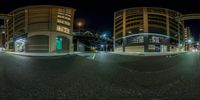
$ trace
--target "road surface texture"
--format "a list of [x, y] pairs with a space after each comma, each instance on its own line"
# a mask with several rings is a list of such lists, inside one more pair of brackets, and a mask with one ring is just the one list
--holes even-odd
[[125, 56], [107, 53], [92, 53], [84, 56], [78, 55], [71, 55], [56, 57], [31, 57], [12, 55], [13, 54], [0, 53], [0, 100], [200, 100], [200, 53], [190, 53], [168, 56], [147, 57], [143, 56]]

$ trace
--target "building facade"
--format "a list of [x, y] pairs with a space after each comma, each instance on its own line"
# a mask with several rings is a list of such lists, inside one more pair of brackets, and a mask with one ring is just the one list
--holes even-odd
[[184, 23], [185, 22], [176, 20], [176, 17], [181, 15], [180, 13], [173, 10], [163, 8], [149, 7], [140, 7], [136, 8], [130, 8], [121, 10], [114, 13], [114, 43], [113, 41], [114, 47], [114, 51], [125, 52], [162, 52], [175, 51], [179, 51], [181, 47], [182, 49], [182, 44], [184, 29]]
[[3, 25], [1, 26], [0, 27], [0, 48], [2, 48], [4, 44], [4, 29]]
[[190, 27], [185, 27], [184, 32], [184, 36], [185, 46], [185, 50], [188, 51], [189, 51], [190, 47], [192, 43], [192, 35]]
[[17, 9], [9, 13], [10, 17], [5, 20], [6, 31], [5, 40], [6, 49], [10, 51], [21, 52], [68, 52], [73, 50], [72, 35], [73, 29], [73, 25], [75, 9], [67, 7], [48, 5], [39, 5], [37, 6], [29, 6]]
[[4, 35], [0, 34], [0, 47], [3, 47], [3, 36]]

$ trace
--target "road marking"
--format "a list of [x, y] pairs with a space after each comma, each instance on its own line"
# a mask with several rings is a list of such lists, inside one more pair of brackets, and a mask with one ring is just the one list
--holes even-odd
[[94, 60], [96, 55], [95, 52], [92, 58]]

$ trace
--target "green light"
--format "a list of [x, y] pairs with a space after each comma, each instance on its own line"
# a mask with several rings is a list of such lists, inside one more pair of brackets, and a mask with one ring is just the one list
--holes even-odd
[[57, 50], [61, 50], [62, 48], [62, 38], [58, 38], [57, 36], [56, 41], [56, 48]]

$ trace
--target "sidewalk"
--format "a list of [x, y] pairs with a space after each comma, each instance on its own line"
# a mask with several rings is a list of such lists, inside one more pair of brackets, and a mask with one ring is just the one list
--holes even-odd
[[17, 52], [5, 52], [5, 53], [17, 55], [24, 56], [37, 57], [43, 57], [56, 56], [62, 56], [74, 54], [78, 54], [80, 52], [76, 52], [62, 53], [31, 53]]
[[122, 55], [137, 56], [168, 56], [173, 55], [187, 53], [185, 52], [112, 52], [110, 53]]

